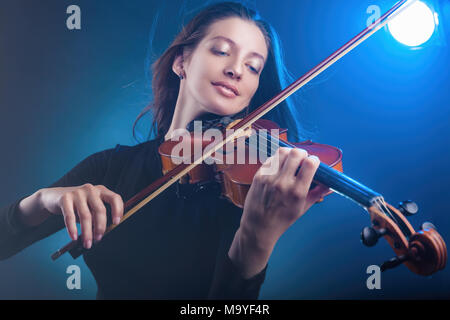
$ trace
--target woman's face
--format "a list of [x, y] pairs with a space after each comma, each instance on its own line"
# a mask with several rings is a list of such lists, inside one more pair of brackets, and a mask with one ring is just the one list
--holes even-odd
[[[187, 78], [181, 81], [180, 94], [184, 95], [185, 101], [189, 101], [188, 105], [193, 105], [198, 111], [222, 115], [231, 115], [239, 112], [248, 106], [258, 87], [261, 73], [268, 55], [268, 49], [262, 32], [255, 24], [236, 17], [216, 21], [211, 25], [205, 37], [183, 63], [183, 72]], [[230, 91], [224, 87], [232, 87]]]

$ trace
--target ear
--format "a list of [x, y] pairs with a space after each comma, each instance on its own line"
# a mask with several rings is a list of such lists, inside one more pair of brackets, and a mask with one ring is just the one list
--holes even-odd
[[181, 74], [184, 74], [184, 60], [183, 55], [178, 55], [174, 60], [172, 67], [173, 72], [178, 76]]

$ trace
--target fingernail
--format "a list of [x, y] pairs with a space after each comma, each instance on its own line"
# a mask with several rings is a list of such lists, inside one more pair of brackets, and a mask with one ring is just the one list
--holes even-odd
[[90, 249], [92, 244], [92, 241], [91, 240], [87, 240], [86, 242], [85, 240], [85, 247], [86, 249]]
[[113, 223], [114, 224], [116, 225], [120, 223], [120, 219], [121, 218], [118, 217], [114, 218]]
[[95, 242], [97, 242], [101, 240], [102, 236], [102, 234], [99, 234], [95, 236]]
[[311, 155], [308, 157], [315, 161], [320, 161], [318, 157], [314, 155]]
[[78, 237], [77, 233], [72, 233], [72, 238], [75, 242], [78, 238]]

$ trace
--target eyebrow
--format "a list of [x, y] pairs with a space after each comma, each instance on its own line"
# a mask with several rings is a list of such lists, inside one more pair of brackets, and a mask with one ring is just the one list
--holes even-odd
[[[209, 40], [210, 41], [214, 40], [219, 39], [223, 40], [229, 43], [234, 46], [236, 46], [236, 43], [232, 40], [226, 37], [222, 36], [217, 36]], [[260, 54], [256, 52], [251, 52], [250, 55], [259, 57], [260, 58], [265, 62], [265, 58]]]

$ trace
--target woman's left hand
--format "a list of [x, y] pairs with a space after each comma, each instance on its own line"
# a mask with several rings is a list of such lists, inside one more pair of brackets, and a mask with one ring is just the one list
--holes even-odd
[[274, 245], [281, 235], [315, 203], [329, 192], [329, 188], [319, 184], [314, 188], [309, 190], [315, 173], [320, 163], [319, 159], [315, 156], [310, 155], [302, 149], [279, 148], [276, 154], [267, 160], [255, 175], [245, 201], [243, 215], [241, 221], [241, 226], [247, 232], [251, 232], [260, 246], [269, 248]]
[[330, 192], [329, 188], [319, 184], [309, 191], [315, 173], [321, 161], [315, 156], [309, 156], [305, 150], [301, 149], [279, 148], [276, 154], [268, 159], [255, 175], [245, 201], [241, 222], [229, 253], [231, 259], [235, 258], [245, 271], [244, 274], [251, 276], [265, 265], [276, 243], [283, 233], [315, 203]]

